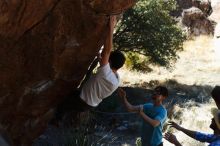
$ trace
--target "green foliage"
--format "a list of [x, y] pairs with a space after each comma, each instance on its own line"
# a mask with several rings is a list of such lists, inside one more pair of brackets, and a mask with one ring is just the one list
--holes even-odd
[[136, 139], [136, 146], [141, 146], [142, 145], [140, 136], [139, 138]]
[[127, 68], [131, 68], [129, 69], [145, 72], [149, 72], [153, 70], [148, 66], [150, 63], [147, 58], [148, 57], [144, 57], [144, 56], [139, 54], [135, 52], [129, 52], [127, 53], [126, 54], [126, 60], [125, 64]]
[[186, 39], [181, 29], [177, 27], [177, 22], [170, 16], [170, 12], [174, 10], [176, 6], [175, 0], [139, 0], [136, 5], [131, 9], [127, 10], [124, 14], [116, 30], [114, 37], [115, 49], [127, 52], [129, 51], [136, 52], [145, 56], [147, 56], [148, 60], [152, 63], [164, 66], [170, 66], [170, 60], [177, 60], [177, 51], [182, 50], [183, 42]]

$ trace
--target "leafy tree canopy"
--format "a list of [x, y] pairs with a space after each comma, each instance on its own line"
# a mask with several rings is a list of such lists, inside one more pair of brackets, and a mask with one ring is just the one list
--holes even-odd
[[122, 19], [121, 19], [114, 35], [114, 44], [116, 49], [121, 51], [130, 52], [135, 52], [143, 55], [147, 57], [149, 62], [163, 66], [170, 67], [170, 60], [175, 60], [178, 58], [177, 51], [182, 50], [183, 44], [185, 37], [181, 29], [177, 26], [177, 22], [169, 15], [171, 11], [175, 10], [176, 6], [175, 0], [139, 0], [135, 6], [131, 9], [127, 10], [124, 14]]

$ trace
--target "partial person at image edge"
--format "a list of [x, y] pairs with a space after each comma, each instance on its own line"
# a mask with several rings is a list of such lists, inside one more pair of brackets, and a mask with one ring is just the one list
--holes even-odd
[[[213, 119], [212, 117], [212, 122], [209, 127], [213, 130], [213, 134], [202, 133], [200, 132], [194, 131], [187, 129], [186, 129], [182, 127], [176, 123], [174, 122], [170, 122], [169, 125], [180, 131], [181, 131], [185, 134], [194, 139], [201, 142], [206, 142], [210, 144], [207, 146], [220, 146], [220, 110], [216, 109], [218, 108], [213, 108], [212, 111]], [[171, 133], [165, 133], [165, 139], [172, 143], [176, 146], [182, 146], [182, 145], [177, 139], [175, 135]]]

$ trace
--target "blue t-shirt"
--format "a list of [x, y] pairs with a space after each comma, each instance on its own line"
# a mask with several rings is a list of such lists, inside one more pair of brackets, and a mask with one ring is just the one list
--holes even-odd
[[206, 142], [211, 143], [207, 146], [220, 146], [220, 135], [209, 134], [198, 132], [196, 132], [195, 137], [195, 139], [202, 142]]
[[162, 129], [167, 117], [167, 111], [162, 105], [158, 106], [155, 106], [151, 103], [146, 103], [148, 104], [144, 104], [143, 109], [144, 109], [144, 113], [151, 118], [155, 120], [161, 121], [160, 122], [160, 124], [156, 127], [154, 127], [145, 121], [143, 119], [142, 130], [141, 138], [142, 140], [142, 146], [158, 146], [161, 142], [162, 144]]

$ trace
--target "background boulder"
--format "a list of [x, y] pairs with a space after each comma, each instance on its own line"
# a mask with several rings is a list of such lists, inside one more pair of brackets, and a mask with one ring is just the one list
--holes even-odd
[[180, 21], [182, 26], [186, 31], [188, 36], [208, 35], [212, 35], [214, 34], [215, 26], [216, 23], [208, 17], [212, 14], [213, 11], [211, 3], [213, 2], [210, 0], [176, 0], [178, 5], [178, 7], [176, 11], [172, 12], [171, 16], [172, 15], [179, 18]]
[[192, 35], [197, 35], [195, 36], [202, 35], [213, 35], [214, 33], [214, 21], [209, 20], [206, 16], [206, 14], [202, 12], [203, 11], [198, 8], [194, 7], [187, 9], [183, 11], [182, 16], [182, 23], [189, 28], [189, 33]]

